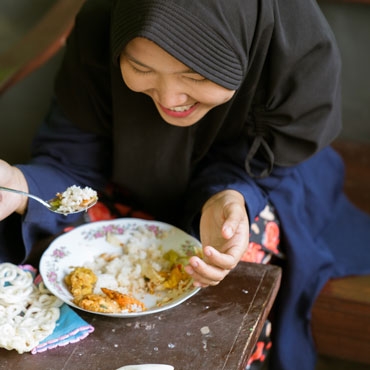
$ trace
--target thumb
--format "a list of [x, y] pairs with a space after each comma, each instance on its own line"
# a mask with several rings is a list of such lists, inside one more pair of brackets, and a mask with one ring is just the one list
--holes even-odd
[[226, 206], [225, 207], [224, 214], [225, 220], [222, 227], [222, 236], [226, 239], [231, 239], [234, 235], [239, 226], [240, 222], [244, 219], [245, 213], [242, 208], [238, 203], [231, 203]]

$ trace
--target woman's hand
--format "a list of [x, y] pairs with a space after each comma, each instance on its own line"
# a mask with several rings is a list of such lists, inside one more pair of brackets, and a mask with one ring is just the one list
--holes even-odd
[[232, 190], [225, 190], [211, 197], [205, 204], [202, 211], [200, 226], [200, 232], [201, 242], [203, 246], [203, 259], [193, 256], [186, 267], [186, 272], [192, 276], [194, 281], [194, 286], [206, 287], [210, 285], [217, 285], [237, 264], [248, 247], [249, 241], [249, 222], [245, 206], [244, 198], [239, 192]]
[[[0, 185], [6, 187], [12, 188], [23, 191], [28, 192], [28, 187], [27, 182], [22, 172], [17, 168], [8, 164], [8, 163], [0, 159]], [[0, 221], [7, 217], [14, 212], [16, 212], [20, 214], [24, 214], [26, 210], [28, 202], [28, 198], [23, 196], [8, 192], [0, 191]]]

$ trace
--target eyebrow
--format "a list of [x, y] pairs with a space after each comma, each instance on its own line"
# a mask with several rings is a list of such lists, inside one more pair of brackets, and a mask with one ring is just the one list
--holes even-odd
[[[154, 69], [153, 68], [139, 61], [135, 58], [129, 54], [125, 52], [125, 56], [133, 62], [145, 68], [152, 69]], [[186, 68], [188, 69], [181, 71], [175, 73], [178, 74], [195, 74], [200, 75], [199, 73], [194, 71], [194, 70], [190, 68]]]

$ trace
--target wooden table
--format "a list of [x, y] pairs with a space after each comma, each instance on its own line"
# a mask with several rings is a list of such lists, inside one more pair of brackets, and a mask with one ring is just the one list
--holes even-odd
[[0, 350], [0, 369], [13, 370], [80, 370], [84, 369], [95, 370], [114, 370], [124, 365], [143, 363], [161, 363], [174, 365], [175, 370], [222, 370], [243, 370], [259, 336], [264, 322], [272, 306], [280, 285], [281, 270], [276, 266], [252, 264], [242, 262], [217, 286], [204, 289], [182, 304], [172, 309], [156, 314], [130, 319], [115, 318], [79, 312], [84, 319], [95, 327], [95, 331], [82, 341], [34, 355], [27, 353], [21, 355], [14, 351]]

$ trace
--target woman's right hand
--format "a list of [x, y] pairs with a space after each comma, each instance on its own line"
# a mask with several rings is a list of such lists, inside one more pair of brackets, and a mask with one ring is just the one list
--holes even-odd
[[[0, 159], [0, 186], [12, 188], [26, 192], [28, 192], [28, 185], [26, 180], [22, 172], [16, 167], [10, 165], [6, 162]], [[16, 212], [20, 214], [24, 214], [26, 210], [28, 202], [28, 198], [23, 196], [8, 192], [0, 191], [0, 220], [4, 219], [13, 213]]]

